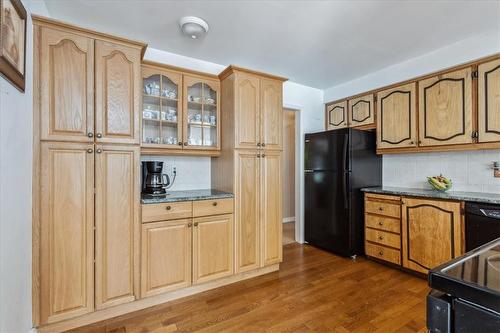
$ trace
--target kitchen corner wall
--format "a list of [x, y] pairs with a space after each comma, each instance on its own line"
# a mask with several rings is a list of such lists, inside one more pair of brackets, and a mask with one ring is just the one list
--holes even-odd
[[408, 154], [383, 155], [383, 182], [384, 186], [390, 186], [416, 188], [430, 188], [427, 182], [427, 176], [432, 176], [442, 174], [452, 180], [453, 184], [452, 191], [466, 191], [496, 193], [500, 193], [500, 178], [494, 178], [493, 175], [492, 165], [493, 161], [500, 161], [500, 150], [480, 150], [476, 151]]

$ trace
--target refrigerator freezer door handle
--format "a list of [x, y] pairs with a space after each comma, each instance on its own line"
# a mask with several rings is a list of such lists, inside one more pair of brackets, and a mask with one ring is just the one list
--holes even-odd
[[343, 162], [342, 160], [344, 171], [342, 183], [343, 187], [344, 207], [346, 209], [348, 209], [348, 198], [347, 177], [349, 177], [349, 173], [350, 171], [348, 166], [349, 160], [349, 155], [348, 157], [349, 151], [348, 152], [349, 142], [349, 136], [347, 133], [344, 137], [343, 154]]
[[348, 172], [344, 172], [343, 177], [343, 192], [344, 204], [344, 208], [346, 209], [350, 208], [348, 206], [348, 198], [347, 181], [348, 176], [349, 178], [350, 173]]
[[313, 173], [314, 171], [315, 170], [311, 170], [307, 169], [303, 171], [306, 173]]

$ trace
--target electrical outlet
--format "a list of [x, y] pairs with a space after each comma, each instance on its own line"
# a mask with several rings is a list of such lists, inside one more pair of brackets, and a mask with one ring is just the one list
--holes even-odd
[[495, 161], [494, 160], [493, 164], [494, 176], [496, 178], [500, 178], [500, 163]]

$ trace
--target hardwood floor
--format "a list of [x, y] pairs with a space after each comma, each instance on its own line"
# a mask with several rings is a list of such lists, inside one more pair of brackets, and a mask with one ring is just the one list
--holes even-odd
[[280, 271], [188, 297], [159, 306], [75, 330], [73, 332], [121, 333], [174, 332], [368, 332], [382, 333], [397, 332], [425, 332], [425, 297], [429, 290], [425, 280], [359, 257], [356, 262], [327, 253], [310, 246], [294, 243], [284, 246], [284, 259]]

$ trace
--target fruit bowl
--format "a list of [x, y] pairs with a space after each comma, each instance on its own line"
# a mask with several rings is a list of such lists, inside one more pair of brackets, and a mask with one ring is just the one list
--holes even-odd
[[452, 186], [452, 181], [449, 179], [441, 175], [437, 176], [427, 177], [428, 178], [428, 182], [431, 186], [433, 189], [444, 192], [449, 190]]

